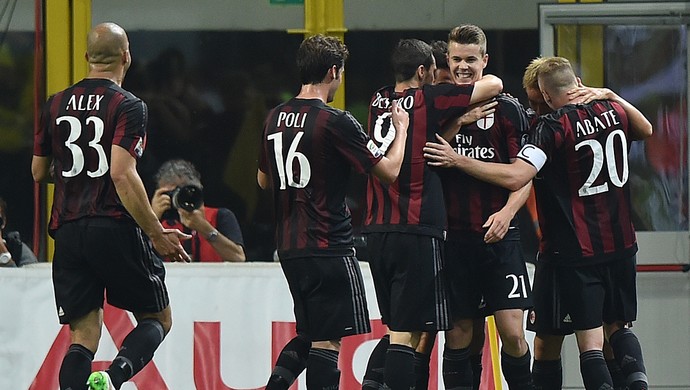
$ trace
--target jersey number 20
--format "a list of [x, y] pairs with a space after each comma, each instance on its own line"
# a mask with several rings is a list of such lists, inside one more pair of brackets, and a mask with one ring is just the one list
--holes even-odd
[[[599, 141], [592, 139], [582, 141], [575, 145], [575, 152], [585, 145], [592, 149], [593, 157], [593, 162], [592, 169], [586, 181], [578, 190], [578, 196], [583, 197], [603, 193], [609, 190], [609, 181], [615, 186], [620, 188], [627, 182], [629, 174], [628, 160], [627, 157], [628, 150], [625, 133], [619, 129], [609, 134], [603, 147]], [[614, 143], [615, 138], [619, 138], [623, 155], [622, 162], [622, 177], [619, 176], [616, 164], [616, 160]], [[604, 165], [606, 164], [609, 180], [597, 186], [593, 186], [594, 181], [598, 178]]]

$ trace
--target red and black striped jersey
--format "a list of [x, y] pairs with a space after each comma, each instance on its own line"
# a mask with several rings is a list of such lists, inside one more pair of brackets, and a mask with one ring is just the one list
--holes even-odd
[[54, 197], [49, 227], [51, 234], [64, 223], [86, 217], [132, 218], [121, 202], [110, 175], [111, 147], [117, 144], [138, 159], [143, 154], [146, 142], [147, 106], [143, 101], [108, 79], [85, 79], [50, 97], [42, 110], [40, 124], [34, 136], [33, 154], [37, 156], [52, 156], [53, 174], [55, 184]]
[[353, 167], [357, 172], [366, 173], [379, 162], [383, 154], [369, 138], [362, 127], [351, 114], [328, 106], [318, 99], [293, 99], [276, 107], [269, 113], [264, 126], [260, 156], [259, 169], [270, 177], [274, 198], [277, 248], [281, 260], [294, 257], [331, 256], [349, 256], [354, 254], [353, 236], [350, 211], [345, 202], [349, 179]]
[[[524, 108], [516, 99], [508, 95], [502, 94], [496, 97], [498, 104], [495, 112], [471, 124], [462, 126], [450, 144], [457, 153], [468, 157], [487, 162], [508, 163], [517, 156], [521, 146], [521, 138], [529, 129], [529, 121]], [[448, 218], [448, 239], [461, 239], [476, 237], [483, 239], [486, 229], [482, 227], [491, 214], [498, 212], [506, 203], [511, 191], [475, 178], [457, 169], [440, 169]], [[510, 226], [517, 226], [517, 218], [513, 219]]]
[[385, 152], [394, 138], [395, 130], [390, 122], [390, 107], [393, 100], [397, 100], [401, 106], [409, 113], [410, 119], [403, 163], [397, 180], [389, 186], [370, 176], [367, 187], [367, 208], [363, 232], [380, 232], [393, 231], [429, 235], [442, 238], [446, 227], [446, 212], [443, 197], [443, 191], [437, 169], [432, 169], [424, 159], [423, 149], [427, 141], [436, 142], [435, 134], [440, 132], [445, 124], [463, 114], [469, 105], [474, 86], [468, 85], [439, 84], [408, 89], [401, 93], [396, 93], [393, 86], [383, 87], [373, 95], [369, 109], [369, 134], [374, 142]]
[[629, 136], [630, 126], [625, 110], [616, 102], [600, 100], [583, 105], [567, 105], [553, 113], [541, 116], [529, 142], [544, 151], [547, 161], [534, 180], [541, 231], [543, 235], [539, 250], [546, 260], [561, 261], [575, 265], [602, 262], [617, 258], [633, 256], [637, 250], [636, 238], [631, 215], [630, 195], [628, 182], [629, 174], [628, 152], [632, 141]]

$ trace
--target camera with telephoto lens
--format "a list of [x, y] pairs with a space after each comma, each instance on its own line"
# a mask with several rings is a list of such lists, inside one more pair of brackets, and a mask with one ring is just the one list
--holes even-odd
[[19, 260], [21, 259], [23, 248], [21, 237], [19, 231], [12, 231], [6, 233], [5, 241], [7, 249], [10, 253], [15, 262], [18, 264]]
[[172, 208], [176, 209], [180, 208], [190, 212], [200, 208], [203, 203], [203, 192], [201, 188], [195, 185], [187, 185], [178, 187], [165, 193], [170, 196], [171, 200]]

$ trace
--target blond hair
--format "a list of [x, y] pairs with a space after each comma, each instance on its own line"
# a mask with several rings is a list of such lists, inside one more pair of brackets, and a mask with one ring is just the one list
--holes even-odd
[[526, 89], [530, 88], [534, 89], [539, 90], [538, 81], [538, 69], [545, 61], [545, 57], [537, 57], [532, 59], [529, 64], [525, 69], [522, 81], [523, 88]]
[[572, 88], [577, 85], [577, 79], [571, 64], [566, 58], [560, 57], [549, 57], [543, 59], [543, 62], [539, 65], [537, 70], [540, 90], [555, 94], [560, 94]]

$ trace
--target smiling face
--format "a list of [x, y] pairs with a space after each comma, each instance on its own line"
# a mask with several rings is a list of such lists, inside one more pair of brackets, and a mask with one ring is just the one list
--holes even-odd
[[476, 44], [463, 44], [452, 41], [448, 45], [448, 61], [451, 73], [455, 83], [460, 84], [474, 83], [483, 77], [483, 69], [488, 65], [488, 54], [482, 54], [482, 49], [480, 45]]

